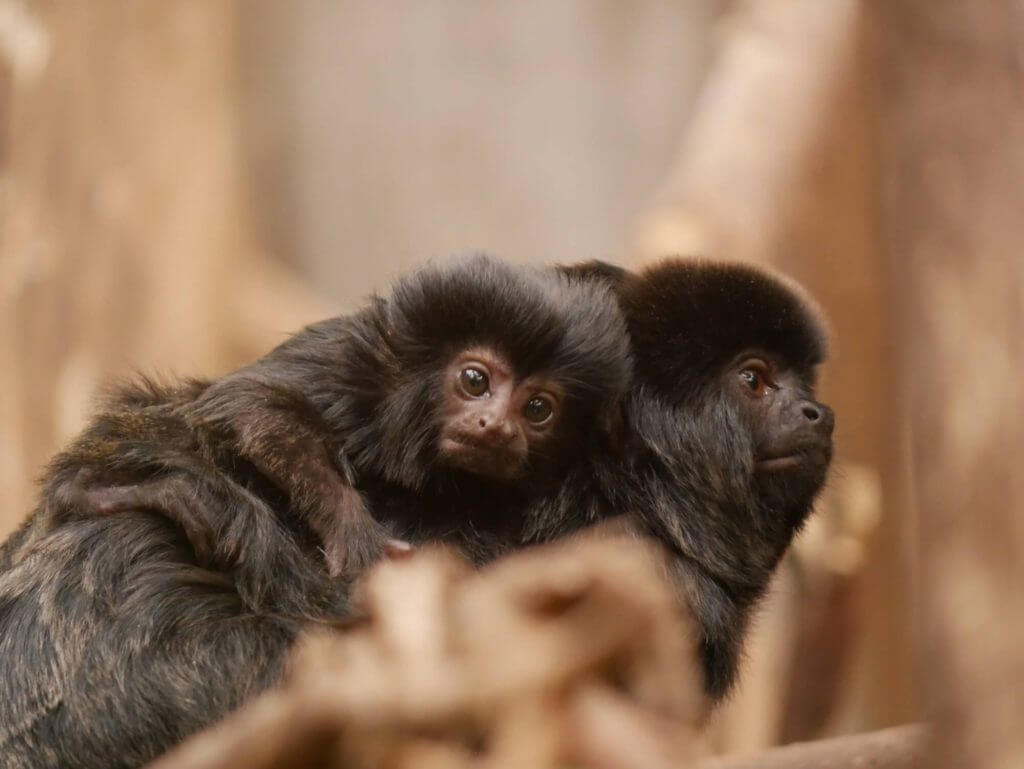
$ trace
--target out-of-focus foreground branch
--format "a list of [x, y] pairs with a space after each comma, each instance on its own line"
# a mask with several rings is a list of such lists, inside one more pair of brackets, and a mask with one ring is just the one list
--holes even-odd
[[[571, 766], [599, 769], [652, 769], [691, 766], [704, 753], [701, 732], [707, 710], [692, 629], [663, 577], [659, 552], [651, 545], [618, 538], [594, 538], [514, 555], [478, 573], [447, 552], [430, 551], [377, 568], [362, 587], [367, 620], [338, 634], [313, 633], [297, 652], [286, 684], [153, 764], [154, 769], [305, 769], [315, 767], [357, 767], [541, 769]], [[913, 728], [790, 748], [748, 760], [699, 764], [707, 769], [753, 767], [868, 766], [892, 769], [915, 766], [924, 736]]]
[[795, 744], [769, 750], [745, 757], [707, 760], [698, 764], [695, 769], [905, 769], [926, 766], [930, 742], [928, 728], [921, 726], [906, 726], [885, 729], [870, 733]]
[[163, 769], [269, 769], [323, 766], [468, 767], [662, 767], [699, 754], [698, 727], [706, 715], [693, 636], [666, 582], [658, 575], [660, 553], [632, 541], [610, 539], [542, 549], [513, 556], [479, 573], [450, 554], [431, 550], [381, 567], [369, 576], [361, 591], [369, 619], [339, 635], [314, 635], [298, 650], [288, 684], [155, 764]]

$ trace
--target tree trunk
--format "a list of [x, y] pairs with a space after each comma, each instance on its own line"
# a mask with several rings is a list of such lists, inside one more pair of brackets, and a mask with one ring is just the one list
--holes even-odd
[[900, 397], [909, 419], [912, 458], [911, 489], [919, 509], [919, 534], [926, 642], [923, 657], [927, 700], [940, 742], [935, 765], [979, 768], [1024, 766], [1024, 655], [1020, 652], [1024, 631], [1024, 473], [1024, 403], [1021, 373], [1024, 368], [1024, 186], [1024, 85], [1020, 58], [1024, 45], [1024, 17], [1019, 4], [1003, 0], [948, 1], [904, 0], [877, 4], [880, 51], [880, 125], [886, 242], [891, 264], [892, 303], [899, 325]]
[[138, 3], [121, 0], [22, 3], [0, 0], [5, 24], [0, 73], [0, 182], [2, 189], [0, 251], [0, 389], [0, 539], [28, 512], [34, 492], [31, 482], [58, 445], [79, 429], [100, 382], [137, 368], [150, 373], [212, 373], [249, 358], [324, 308], [266, 262], [258, 260], [249, 248], [238, 159], [235, 54], [236, 5], [232, 0], [182, 0], [171, 3]]

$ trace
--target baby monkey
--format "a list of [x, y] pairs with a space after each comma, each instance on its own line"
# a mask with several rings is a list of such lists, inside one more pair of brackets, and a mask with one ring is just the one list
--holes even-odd
[[364, 486], [415, 495], [430, 510], [430, 496], [471, 490], [473, 507], [485, 514], [510, 495], [521, 497], [553, 489], [585, 444], [609, 425], [632, 376], [628, 339], [619, 307], [603, 283], [543, 270], [515, 267], [483, 255], [423, 269], [399, 280], [387, 297], [374, 297], [363, 310], [310, 325], [255, 363], [219, 379], [162, 387], [148, 383], [121, 389], [87, 431], [54, 461], [39, 510], [52, 526], [67, 518], [148, 510], [163, 514], [182, 527], [200, 560], [244, 572], [263, 586], [276, 580], [273, 569], [293, 566], [296, 558], [278, 553], [287, 543], [276, 533], [281, 525], [306, 533], [322, 549], [331, 578], [352, 578], [382, 555], [409, 549], [367, 505]]

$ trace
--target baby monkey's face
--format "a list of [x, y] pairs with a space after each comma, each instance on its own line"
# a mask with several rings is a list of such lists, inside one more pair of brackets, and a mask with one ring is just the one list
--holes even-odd
[[489, 347], [475, 347], [456, 355], [444, 372], [442, 420], [438, 449], [441, 462], [449, 466], [482, 476], [505, 480], [516, 479], [529, 472], [531, 455], [543, 455], [546, 448], [554, 445], [559, 429], [564, 391], [559, 385], [541, 374], [524, 375], [514, 370], [504, 356]]

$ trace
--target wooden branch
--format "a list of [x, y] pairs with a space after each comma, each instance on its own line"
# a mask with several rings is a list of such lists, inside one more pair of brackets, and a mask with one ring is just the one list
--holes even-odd
[[285, 684], [178, 747], [151, 766], [155, 769], [296, 769], [386, 766], [404, 769], [520, 769], [557, 769], [566, 765], [605, 769], [670, 769], [703, 754], [699, 731], [708, 710], [696, 661], [696, 636], [662, 573], [658, 547], [608, 534], [512, 555], [477, 573], [449, 554], [428, 549], [373, 569], [357, 592], [368, 618], [341, 635], [315, 634], [296, 650]]
[[695, 114], [680, 145], [676, 161], [651, 211], [641, 219], [636, 241], [636, 254], [645, 260], [671, 253], [724, 255], [745, 260], [763, 258], [765, 244], [773, 243], [788, 224], [809, 164], [813, 162], [835, 108], [836, 95], [848, 80], [856, 58], [861, 4], [849, 0], [821, 3], [816, 0], [794, 0], [788, 3], [755, 0], [743, 4], [726, 25], [724, 42], [695, 106]]
[[927, 728], [919, 725], [891, 728], [860, 735], [841, 737], [805, 743], [799, 743], [762, 752], [748, 757], [715, 759], [701, 762], [694, 769], [908, 769], [925, 765], [929, 744]]

